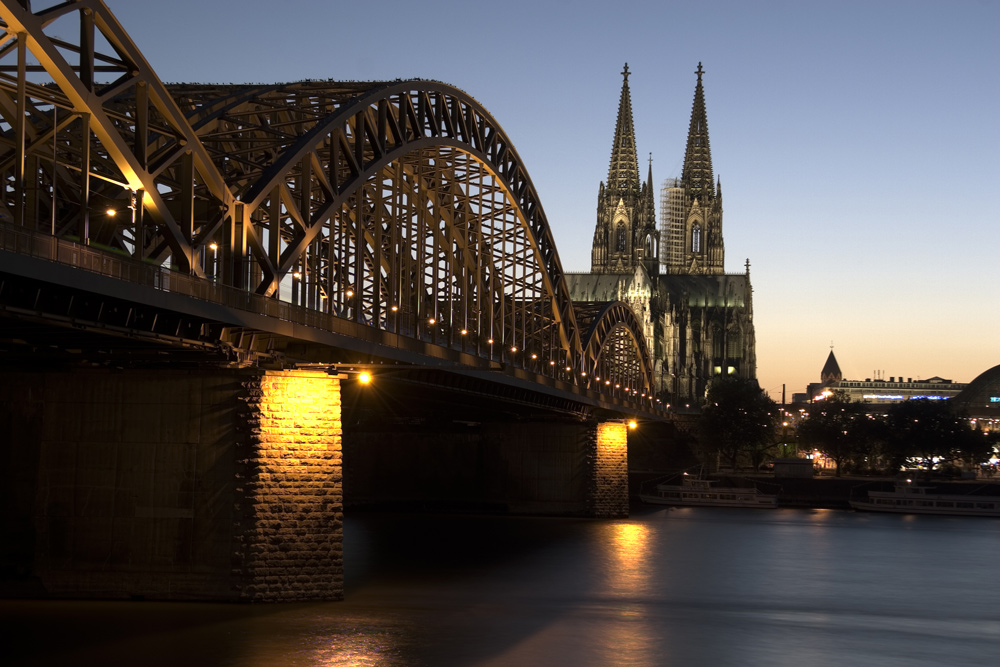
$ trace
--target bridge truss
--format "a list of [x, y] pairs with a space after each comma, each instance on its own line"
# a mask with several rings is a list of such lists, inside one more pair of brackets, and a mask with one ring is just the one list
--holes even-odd
[[540, 200], [512, 143], [486, 109], [461, 90], [433, 81], [346, 83], [314, 81], [268, 86], [164, 85], [101, 0], [58, 2], [33, 11], [28, 1], [0, 0], [0, 180], [0, 223], [123, 258], [161, 274], [156, 285], [169, 290], [170, 275], [199, 280], [387, 332], [600, 390], [652, 401], [652, 366], [640, 325], [624, 303], [575, 310]]

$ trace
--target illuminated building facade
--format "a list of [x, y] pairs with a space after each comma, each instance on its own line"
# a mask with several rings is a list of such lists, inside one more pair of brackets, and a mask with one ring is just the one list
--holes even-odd
[[844, 380], [832, 349], [821, 372], [821, 382], [809, 384], [807, 392], [808, 400], [822, 400], [835, 391], [843, 393], [853, 402], [864, 402], [877, 405], [897, 403], [912, 399], [946, 400], [959, 395], [968, 385], [939, 377], [934, 377], [922, 380], [918, 379], [890, 376], [888, 380], [879, 377], [862, 380]]
[[700, 62], [681, 179], [670, 179], [661, 191], [662, 226], [657, 230], [651, 162], [645, 182], [640, 181], [628, 78], [629, 72], [626, 64], [607, 182], [600, 184], [590, 273], [566, 274], [573, 302], [597, 303], [620, 300], [629, 304], [641, 322], [653, 357], [658, 394], [665, 403], [699, 406], [713, 377], [725, 374], [756, 378], [755, 336], [752, 318], [752, 291], [747, 261], [745, 273], [726, 274], [723, 267], [722, 208], [721, 188], [714, 179]]

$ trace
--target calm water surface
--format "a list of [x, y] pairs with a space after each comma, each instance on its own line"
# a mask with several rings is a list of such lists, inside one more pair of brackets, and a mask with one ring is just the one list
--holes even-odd
[[1000, 521], [989, 519], [893, 516], [824, 510], [654, 509], [635, 506], [630, 520], [610, 521], [496, 517], [355, 514], [346, 519], [346, 602], [255, 606], [134, 602], [0, 602], [0, 664], [225, 666], [464, 665], [863, 666], [1000, 665]]

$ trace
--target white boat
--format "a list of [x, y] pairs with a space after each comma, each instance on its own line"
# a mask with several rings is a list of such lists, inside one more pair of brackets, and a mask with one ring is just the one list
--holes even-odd
[[754, 487], [736, 488], [724, 487], [716, 488], [712, 487], [716, 480], [696, 479], [685, 474], [681, 485], [664, 483], [657, 484], [652, 492], [640, 492], [639, 496], [642, 502], [675, 506], [702, 506], [772, 508], [777, 507], [777, 495], [763, 494]]
[[896, 484], [893, 491], [877, 491], [869, 490], [866, 499], [848, 501], [853, 509], [860, 510], [914, 514], [925, 514], [1000, 517], [1000, 496], [984, 496], [961, 494], [930, 493], [935, 487], [916, 485], [907, 480]]

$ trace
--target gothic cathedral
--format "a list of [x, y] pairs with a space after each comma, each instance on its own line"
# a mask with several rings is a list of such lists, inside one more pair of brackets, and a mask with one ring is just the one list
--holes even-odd
[[644, 325], [649, 349], [653, 352], [658, 396], [678, 408], [699, 406], [712, 378], [723, 374], [755, 379], [756, 367], [749, 261], [744, 273], [725, 274], [721, 182], [714, 180], [702, 77], [704, 73], [700, 62], [681, 178], [666, 180], [661, 191], [661, 226], [656, 225], [654, 189], [651, 162], [645, 183], [640, 178], [626, 63], [607, 183], [600, 183], [590, 274], [566, 274], [574, 302], [626, 301]]

